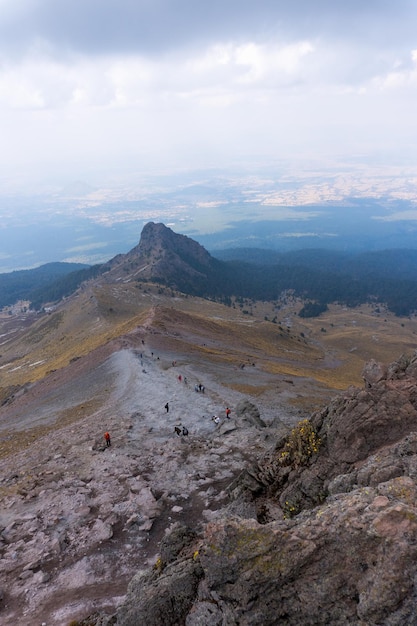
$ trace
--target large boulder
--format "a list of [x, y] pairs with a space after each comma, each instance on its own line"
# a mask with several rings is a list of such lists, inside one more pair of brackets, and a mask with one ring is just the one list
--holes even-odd
[[198, 585], [203, 573], [199, 563], [192, 558], [174, 562], [165, 568], [159, 564], [151, 571], [141, 571], [130, 581], [126, 600], [123, 606], [118, 610], [116, 622], [117, 626], [137, 626], [141, 624], [148, 626], [165, 626], [183, 624], [196, 598]]
[[246, 399], [241, 401], [236, 405], [235, 412], [238, 420], [246, 422], [248, 424], [257, 428], [262, 428], [266, 427], [265, 422], [261, 419], [259, 409], [252, 403]]

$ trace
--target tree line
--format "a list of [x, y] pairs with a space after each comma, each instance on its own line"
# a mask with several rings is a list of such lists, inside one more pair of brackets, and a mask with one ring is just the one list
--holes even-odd
[[[407, 316], [417, 311], [417, 269], [414, 280], [409, 258], [404, 278], [395, 275], [395, 267], [406, 264], [407, 256], [404, 251], [390, 251], [384, 256], [378, 252], [377, 258], [371, 254], [362, 258], [360, 264], [356, 257], [348, 260], [348, 255], [341, 255], [339, 264], [330, 262], [329, 253], [316, 254], [316, 263], [311, 260], [315, 257], [311, 250], [303, 256], [302, 251], [291, 258], [285, 255], [285, 262], [263, 264], [256, 262], [252, 263], [234, 259], [223, 261], [212, 257], [209, 266], [200, 266], [191, 256], [186, 262], [196, 271], [188, 273], [172, 265], [166, 277], [158, 277], [158, 282], [187, 294], [227, 302], [232, 296], [268, 301], [277, 300], [282, 292], [289, 290], [306, 302], [301, 314], [306, 317], [319, 315], [332, 303], [354, 307], [367, 302], [382, 303], [397, 316]], [[74, 264], [59, 263], [45, 265], [40, 268], [7, 274], [0, 274], [0, 307], [13, 304], [18, 300], [30, 300], [32, 309], [39, 310], [47, 303], [55, 302], [71, 294], [85, 281], [98, 276], [109, 269], [108, 265], [83, 266], [74, 271]], [[391, 271], [377, 261], [388, 257]], [[411, 251], [415, 259], [417, 268], [417, 251]], [[395, 261], [398, 256], [398, 266]]]

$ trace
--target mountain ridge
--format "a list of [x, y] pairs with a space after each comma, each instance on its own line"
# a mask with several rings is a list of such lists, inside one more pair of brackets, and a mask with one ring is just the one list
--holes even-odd
[[63, 275], [87, 269], [89, 266], [79, 263], [66, 263], [57, 262], [53, 263], [48, 263], [31, 270], [18, 270], [7, 273], [0, 274], [0, 309], [14, 304], [19, 300], [32, 300], [35, 296], [35, 291], [57, 280]]
[[[368, 304], [353, 310], [333, 304], [320, 320], [299, 318], [300, 301], [288, 294], [274, 302], [235, 300], [229, 305], [193, 296], [151, 280], [140, 280], [142, 266], [136, 252], [90, 280], [46, 313], [6, 317], [1, 320], [0, 492], [1, 618], [6, 626], [27, 621], [67, 626], [74, 619], [82, 626], [178, 625], [274, 624], [277, 617], [290, 623], [314, 623], [407, 623], [415, 595], [409, 581], [414, 580], [415, 495], [416, 355], [405, 357], [387, 367], [375, 362], [363, 370], [364, 360], [417, 350], [417, 321], [403, 321]], [[107, 429], [112, 435], [112, 446], [107, 449], [102, 435]], [[187, 427], [188, 436], [175, 434], [179, 425]], [[184, 272], [179, 252], [175, 271]]]
[[144, 227], [138, 244], [126, 254], [120, 254], [101, 266], [96, 266], [73, 273], [43, 288], [21, 292], [26, 296], [31, 295], [33, 308], [37, 310], [72, 294], [87, 281], [102, 276], [102, 281], [113, 282], [147, 281], [156, 282], [189, 295], [198, 296], [230, 303], [232, 298], [250, 298], [258, 300], [277, 300], [283, 292], [291, 291], [305, 302], [304, 314], [316, 315], [325, 310], [327, 305], [335, 302], [354, 307], [365, 302], [385, 305], [398, 316], [406, 316], [415, 313], [417, 306], [417, 255], [416, 251], [392, 250], [355, 255], [350, 255], [322, 250], [309, 250], [269, 255], [258, 251], [230, 252], [225, 256], [236, 256], [225, 261], [214, 257], [191, 238], [175, 233], [163, 224], [150, 222]]

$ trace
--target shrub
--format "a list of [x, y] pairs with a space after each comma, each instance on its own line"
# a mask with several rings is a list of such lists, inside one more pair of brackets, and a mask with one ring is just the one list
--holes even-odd
[[306, 464], [313, 455], [317, 453], [321, 445], [321, 441], [309, 420], [305, 419], [298, 423], [291, 431], [283, 447], [279, 453], [279, 461], [284, 466], [292, 465], [296, 467]]
[[286, 500], [283, 507], [283, 511], [284, 517], [285, 519], [289, 519], [293, 517], [299, 513], [301, 509], [301, 507], [300, 502], [296, 501], [294, 501]]

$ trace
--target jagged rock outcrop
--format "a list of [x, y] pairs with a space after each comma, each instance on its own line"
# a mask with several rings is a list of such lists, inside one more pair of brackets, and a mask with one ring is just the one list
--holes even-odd
[[177, 529], [165, 538], [164, 553], [170, 556], [151, 572], [141, 572], [130, 587], [126, 603], [111, 620], [118, 626], [130, 626], [135, 623], [195, 626], [249, 626], [345, 624], [363, 626], [416, 624], [417, 589], [417, 354], [411, 359], [402, 358], [387, 368], [374, 363], [364, 369], [365, 389], [352, 388], [296, 427], [253, 467], [247, 469], [230, 489], [236, 499], [254, 503], [254, 518], [236, 516], [236, 500], [209, 522], [200, 536]]
[[223, 283], [227, 265], [215, 259], [197, 242], [187, 236], [175, 233], [162, 223], [156, 223], [150, 222], [145, 225], [142, 231], [139, 244], [126, 254], [117, 256], [109, 263], [110, 271], [106, 276], [106, 280], [133, 277], [144, 281], [148, 280], [161, 283], [189, 294], [199, 295], [216, 292], [218, 286]]
[[[302, 424], [293, 430], [289, 440], [284, 437], [256, 466], [246, 469], [241, 480], [262, 502], [263, 515], [270, 502], [278, 501], [283, 512], [290, 506], [296, 512], [321, 504], [329, 493], [334, 493], [338, 485], [356, 485], [359, 468], [378, 450], [380, 458], [384, 457], [383, 450], [417, 429], [417, 381], [416, 370], [417, 356], [410, 360], [403, 357], [388, 367], [372, 362], [364, 367], [365, 389], [351, 388], [334, 399], [328, 406], [312, 415], [309, 424]], [[385, 479], [408, 473], [410, 468], [400, 459], [395, 459], [394, 448], [389, 448], [390, 460], [384, 470]], [[382, 472], [380, 467], [374, 469], [378, 473]]]
[[235, 410], [237, 416], [242, 420], [252, 426], [259, 428], [265, 428], [266, 426], [265, 422], [261, 419], [259, 409], [252, 403], [246, 399], [238, 403]]

